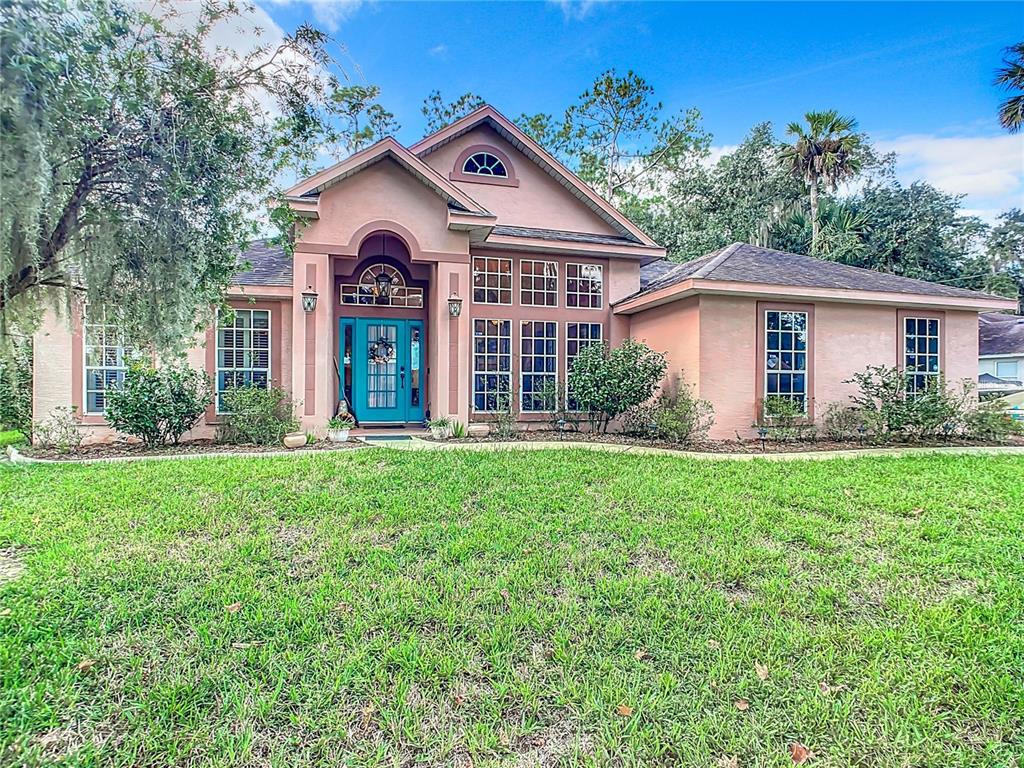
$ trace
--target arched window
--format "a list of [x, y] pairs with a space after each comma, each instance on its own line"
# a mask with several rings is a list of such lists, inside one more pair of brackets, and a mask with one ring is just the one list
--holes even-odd
[[341, 300], [343, 304], [377, 305], [390, 306], [423, 307], [423, 289], [418, 287], [408, 287], [402, 273], [396, 267], [386, 263], [375, 263], [365, 269], [355, 284], [341, 284]]
[[476, 152], [466, 159], [463, 165], [463, 172], [467, 174], [505, 178], [508, 178], [508, 172], [503, 162], [496, 156], [488, 152]]

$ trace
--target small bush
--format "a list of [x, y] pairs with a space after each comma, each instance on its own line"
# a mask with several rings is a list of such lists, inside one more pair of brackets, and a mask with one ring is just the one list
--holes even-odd
[[826, 405], [822, 419], [822, 431], [828, 439], [838, 442], [853, 440], [860, 436], [860, 428], [863, 423], [862, 415], [859, 409], [840, 402], [831, 402]]
[[67, 453], [80, 447], [83, 439], [79, 426], [75, 408], [57, 407], [46, 418], [33, 424], [33, 444], [54, 449], [61, 453]]
[[875, 438], [884, 440], [893, 435], [900, 433], [906, 428], [908, 420], [908, 403], [906, 395], [908, 382], [908, 377], [897, 368], [884, 366], [868, 366], [864, 371], [857, 373], [850, 379], [843, 382], [856, 384], [859, 391], [850, 398], [860, 412], [868, 430]]
[[8, 445], [18, 446], [27, 443], [27, 439], [21, 431], [17, 430], [9, 430], [5, 431], [0, 431], [0, 449], [5, 449]]
[[763, 403], [764, 417], [761, 423], [753, 426], [765, 428], [773, 439], [783, 441], [814, 439], [816, 433], [816, 429], [813, 423], [808, 420], [805, 412], [793, 399], [786, 397], [768, 396]]
[[212, 401], [212, 389], [209, 379], [202, 373], [186, 366], [171, 365], [158, 368], [142, 365], [133, 365], [128, 371], [121, 386], [106, 393], [105, 417], [109, 424], [119, 432], [138, 438], [151, 448], [168, 442], [177, 443], [182, 435], [198, 423], [205, 409]]
[[665, 356], [632, 339], [626, 339], [619, 347], [610, 349], [604, 344], [589, 345], [580, 350], [570, 370], [569, 383], [575, 400], [582, 410], [591, 414], [592, 423], [603, 432], [607, 432], [609, 421], [647, 402], [652, 398], [665, 374], [667, 363]]
[[289, 394], [278, 387], [264, 388], [252, 386], [228, 389], [223, 395], [224, 406], [226, 411], [218, 435], [220, 440], [227, 443], [269, 445], [280, 444], [285, 435], [298, 429], [298, 421], [294, 415], [295, 404]]
[[697, 399], [693, 396], [692, 387], [686, 384], [681, 373], [652, 401], [636, 406], [623, 416], [624, 431], [633, 434], [654, 437], [673, 443], [682, 443], [705, 439], [714, 421], [713, 407], [709, 401]]
[[544, 383], [541, 393], [544, 411], [548, 414], [551, 428], [560, 432], [569, 431], [578, 432], [582, 415], [577, 411], [569, 410], [566, 383], [563, 381], [549, 382]]
[[0, 358], [0, 430], [18, 430], [22, 432], [30, 432], [32, 425], [32, 345], [29, 340], [14, 341], [11, 350], [5, 350], [5, 355]]
[[965, 435], [974, 439], [1001, 442], [1013, 436], [1024, 434], [1024, 423], [1014, 421], [1008, 413], [999, 405], [993, 402], [987, 402], [981, 404], [966, 416], [964, 428]]
[[496, 438], [502, 440], [514, 439], [518, 435], [517, 411], [514, 407], [512, 396], [508, 393], [498, 393], [497, 398], [497, 406], [494, 414], [493, 433]]

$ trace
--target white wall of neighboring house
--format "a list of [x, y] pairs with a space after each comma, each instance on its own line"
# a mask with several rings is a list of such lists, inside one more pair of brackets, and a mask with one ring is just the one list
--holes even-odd
[[981, 357], [979, 361], [979, 374], [987, 373], [1002, 379], [1019, 380], [1024, 379], [1024, 354], [1015, 356], [1003, 356]]

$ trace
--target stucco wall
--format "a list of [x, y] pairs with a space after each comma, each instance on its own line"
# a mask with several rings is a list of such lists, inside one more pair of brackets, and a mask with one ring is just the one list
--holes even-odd
[[517, 187], [453, 180], [455, 184], [488, 210], [496, 215], [500, 224], [606, 234], [616, 234], [615, 230], [569, 191], [537, 165], [522, 154], [490, 127], [481, 125], [423, 157], [424, 161], [446, 178], [450, 177], [459, 156], [465, 148], [478, 144], [491, 145], [510, 157], [519, 183]]
[[695, 395], [699, 396], [700, 348], [700, 330], [699, 297], [694, 296], [671, 304], [663, 305], [633, 316], [629, 331], [632, 338], [647, 345], [656, 351], [666, 354], [669, 362], [668, 376], [673, 377], [681, 373], [685, 382], [693, 386]]

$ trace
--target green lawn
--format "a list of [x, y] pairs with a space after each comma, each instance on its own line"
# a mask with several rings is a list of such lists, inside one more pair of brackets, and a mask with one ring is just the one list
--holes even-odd
[[1020, 457], [928, 457], [818, 462], [708, 462], [581, 452], [506, 453], [390, 452], [380, 448], [296, 458], [171, 461], [95, 466], [0, 467], [0, 764], [166, 765], [539, 766], [641, 766], [790, 765], [789, 744], [806, 744], [812, 766], [1017, 766], [1024, 749], [1024, 464]]

